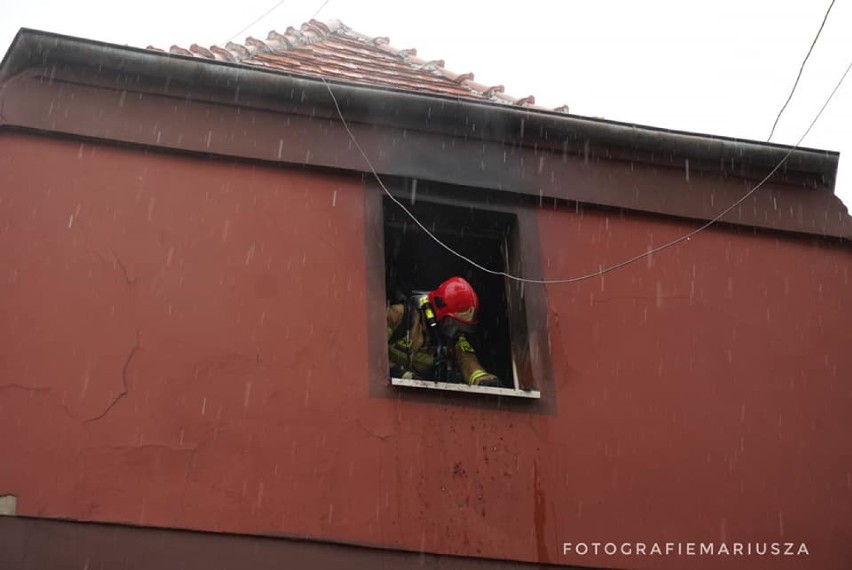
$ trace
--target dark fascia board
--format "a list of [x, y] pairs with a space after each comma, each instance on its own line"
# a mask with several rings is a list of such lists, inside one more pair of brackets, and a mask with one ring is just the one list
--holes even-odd
[[345, 83], [328, 81], [242, 65], [177, 55], [83, 39], [24, 28], [20, 30], [0, 65], [0, 84], [30, 67], [79, 67], [92, 69], [99, 73], [106, 71], [120, 72], [126, 77], [160, 78], [164, 94], [175, 84], [190, 85], [199, 98], [228, 95], [230, 101], [252, 98], [275, 98], [278, 106], [282, 105], [281, 94], [289, 91], [294, 112], [304, 113], [308, 106], [314, 115], [336, 117], [335, 101], [329, 96], [329, 88], [333, 91], [341, 110], [349, 121], [437, 132], [473, 140], [479, 139], [532, 147], [576, 152], [578, 148], [597, 155], [619, 149], [642, 153], [650, 159], [693, 160], [734, 172], [753, 171], [768, 172], [787, 156], [783, 172], [816, 178], [818, 184], [833, 192], [840, 153], [819, 150], [691, 133], [509, 106], [504, 104], [474, 101]]

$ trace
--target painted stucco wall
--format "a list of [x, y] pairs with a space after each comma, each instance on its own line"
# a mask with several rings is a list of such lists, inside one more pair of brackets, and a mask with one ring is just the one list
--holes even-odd
[[[850, 251], [811, 239], [729, 230], [710, 230], [677, 249], [597, 280], [546, 289], [555, 385], [555, 414], [533, 414], [471, 405], [453, 396], [445, 402], [370, 396], [367, 377], [378, 372], [368, 359], [366, 247], [364, 192], [360, 178], [159, 153], [7, 133], [0, 136], [0, 434], [0, 493], [17, 496], [17, 514], [258, 534], [299, 536], [443, 553], [601, 566], [683, 566], [683, 560], [562, 556], [563, 541], [805, 541], [816, 565], [842, 567], [852, 557], [852, 455], [842, 441], [852, 429], [849, 340]], [[691, 226], [650, 217], [546, 210], [539, 215], [542, 263], [548, 278], [584, 273], [680, 235]], [[744, 569], [776, 562], [752, 558], [738, 561]], [[688, 564], [715, 568], [718, 558]]]
[[[648, 542], [783, 542], [806, 543], [810, 557], [779, 560], [794, 567], [845, 567], [852, 562], [852, 452], [847, 439], [852, 430], [852, 368], [850, 320], [852, 316], [852, 256], [848, 249], [817, 239], [715, 227], [671, 249], [604, 276], [573, 285], [547, 286], [553, 363], [560, 417], [541, 430], [540, 438], [554, 443], [547, 488], [562, 482], [560, 513], [555, 516], [555, 534], [566, 540]], [[602, 212], [553, 212], [540, 215], [541, 242], [547, 278], [557, 278], [590, 273], [687, 234], [694, 224]], [[774, 567], [775, 560], [751, 556], [740, 560], [741, 567]], [[698, 558], [671, 560], [672, 567], [697, 567]], [[734, 558], [708, 560], [709, 567], [736, 565]]]

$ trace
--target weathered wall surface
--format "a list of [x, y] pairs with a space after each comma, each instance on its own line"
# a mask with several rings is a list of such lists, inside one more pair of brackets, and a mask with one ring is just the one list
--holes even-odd
[[[364, 194], [359, 178], [154, 153], [5, 133], [0, 138], [0, 434], [0, 495], [16, 495], [17, 514], [256, 534], [310, 537], [434, 552], [580, 565], [683, 567], [682, 560], [562, 556], [563, 541], [805, 541], [815, 565], [840, 568], [849, 562], [852, 456], [842, 440], [850, 431], [852, 357], [848, 354], [850, 251], [810, 240], [723, 230], [708, 231], [680, 248], [594, 281], [547, 288], [553, 354], [556, 415], [466, 405], [463, 394], [440, 400], [370, 397], [367, 376], [378, 372], [368, 360], [365, 258]], [[682, 234], [690, 225], [607, 213], [541, 212], [542, 264], [551, 278], [582, 273]], [[718, 565], [718, 559], [688, 561], [691, 567]], [[753, 558], [739, 561], [744, 569], [762, 564]]]
[[[852, 263], [851, 251], [816, 239], [713, 228], [680, 245], [608, 275], [571, 286], [548, 285], [552, 354], [560, 417], [542, 427], [540, 438], [554, 443], [547, 473], [550, 488], [563, 481], [555, 530], [564, 540], [783, 542], [805, 542], [812, 556], [786, 561], [794, 567], [842, 567], [852, 562], [852, 457], [846, 436], [852, 431], [850, 334]], [[687, 234], [694, 225], [601, 212], [541, 214], [540, 221], [544, 268], [551, 278], [589, 273]], [[774, 567], [774, 561], [753, 557], [740, 560], [741, 567]], [[671, 567], [698, 567], [698, 559], [671, 561]], [[734, 558], [710, 560], [709, 565], [736, 565]]]
[[[35, 137], [5, 135], [0, 139], [3, 179], [0, 229], [3, 265], [0, 389], [3, 467], [0, 471], [0, 489], [18, 496], [18, 513], [199, 528], [315, 534], [335, 515], [324, 497], [320, 513], [315, 504], [330, 489], [348, 494], [347, 478], [371, 481], [375, 465], [354, 448], [336, 445], [342, 434], [353, 431], [357, 408], [349, 403], [365, 391], [364, 335], [357, 333], [363, 320], [363, 198], [360, 185], [342, 178], [153, 154]], [[325, 473], [341, 463], [350, 467], [340, 473]]]

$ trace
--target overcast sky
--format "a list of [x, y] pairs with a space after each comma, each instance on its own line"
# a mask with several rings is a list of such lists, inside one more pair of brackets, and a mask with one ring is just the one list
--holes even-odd
[[[552, 1], [526, 0], [522, 2], [331, 0], [287, 0], [247, 31], [239, 31], [277, 4], [275, 0], [243, 0], [234, 3], [211, 0], [147, 0], [143, 2], [3, 0], [0, 24], [0, 49], [4, 54], [19, 28], [25, 27], [137, 47], [160, 47], [223, 44], [233, 36], [241, 43], [248, 35], [265, 39], [268, 32], [302, 24], [321, 8], [318, 20], [338, 19], [355, 30], [372, 36], [387, 36], [395, 48], [416, 48], [421, 59], [445, 59], [447, 69], [458, 73], [473, 72], [480, 83], [505, 85], [507, 93], [517, 97], [534, 94], [537, 104], [551, 108], [568, 103], [571, 113], [672, 129], [765, 141], [786, 98], [831, 0], [650, 0]], [[793, 145], [801, 137], [852, 60], [852, 0], [837, 0], [795, 92], [771, 141]], [[802, 145], [842, 152], [835, 194], [852, 207], [852, 72]]]

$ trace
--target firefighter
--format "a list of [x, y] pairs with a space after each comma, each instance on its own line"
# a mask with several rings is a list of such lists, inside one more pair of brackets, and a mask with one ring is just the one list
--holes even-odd
[[414, 378], [450, 382], [463, 382], [473, 386], [502, 386], [497, 376], [486, 371], [479, 361], [465, 333], [473, 333], [477, 324], [478, 298], [474, 289], [465, 279], [456, 276], [446, 280], [435, 290], [427, 292], [415, 292], [400, 302], [389, 305], [387, 313], [387, 328], [391, 377]]

